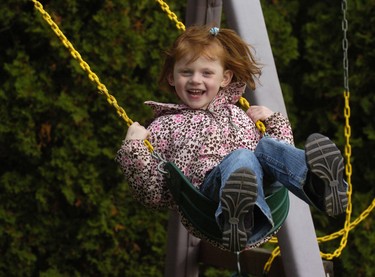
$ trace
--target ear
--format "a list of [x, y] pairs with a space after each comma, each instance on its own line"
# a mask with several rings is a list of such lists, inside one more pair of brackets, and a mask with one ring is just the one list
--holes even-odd
[[175, 86], [175, 84], [174, 80], [173, 75], [174, 74], [170, 73], [167, 78], [168, 82], [170, 86]]
[[225, 87], [229, 84], [230, 84], [233, 77], [233, 72], [230, 70], [225, 70], [223, 75], [223, 79], [221, 83], [221, 87]]

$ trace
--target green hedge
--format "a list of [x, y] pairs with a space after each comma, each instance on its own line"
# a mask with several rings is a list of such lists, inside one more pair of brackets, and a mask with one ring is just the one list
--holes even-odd
[[[166, 234], [167, 211], [150, 212], [133, 200], [114, 158], [124, 136], [126, 125], [97, 90], [33, 7], [30, 1], [12, 1], [12, 4], [0, 5], [1, 23], [0, 32], [1, 42], [0, 133], [0, 227], [0, 276], [159, 276], [163, 272]], [[161, 52], [177, 32], [155, 2], [144, 1], [47, 1], [44, 6], [83, 57], [133, 118], [142, 122], [151, 114], [148, 110], [140, 108], [144, 100], [161, 98], [156, 86], [157, 75], [160, 64]]]

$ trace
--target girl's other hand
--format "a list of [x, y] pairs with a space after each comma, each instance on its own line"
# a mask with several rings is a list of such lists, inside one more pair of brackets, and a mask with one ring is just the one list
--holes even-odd
[[150, 133], [145, 127], [141, 125], [137, 122], [134, 122], [128, 129], [125, 139], [126, 140], [138, 140], [136, 139], [144, 140], [148, 138], [150, 134]]
[[273, 111], [268, 108], [264, 106], [250, 106], [250, 107], [246, 112], [246, 113], [252, 120], [255, 124], [258, 120], [263, 121], [267, 119], [267, 118], [273, 114]]

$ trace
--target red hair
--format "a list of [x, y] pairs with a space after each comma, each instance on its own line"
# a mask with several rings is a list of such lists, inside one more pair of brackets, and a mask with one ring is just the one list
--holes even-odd
[[244, 41], [239, 35], [232, 30], [228, 29], [220, 29], [216, 36], [210, 33], [211, 26], [203, 25], [205, 26], [194, 26], [187, 28], [185, 32], [180, 35], [175, 41], [171, 48], [166, 53], [166, 58], [160, 76], [159, 82], [162, 86], [166, 85], [170, 88], [168, 81], [168, 77], [172, 74], [175, 63], [182, 58], [187, 56], [191, 56], [191, 63], [202, 56], [212, 60], [219, 59], [222, 63], [225, 70], [231, 70], [233, 74], [232, 82], [245, 82], [250, 89], [255, 90], [255, 80], [261, 75], [261, 70], [258, 64], [257, 64], [251, 51], [251, 46]]

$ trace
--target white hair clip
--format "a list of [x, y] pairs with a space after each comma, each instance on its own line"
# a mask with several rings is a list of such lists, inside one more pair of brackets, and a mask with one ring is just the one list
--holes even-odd
[[219, 32], [219, 28], [217, 27], [212, 27], [209, 32], [210, 32], [211, 35], [216, 36], [217, 36]]

